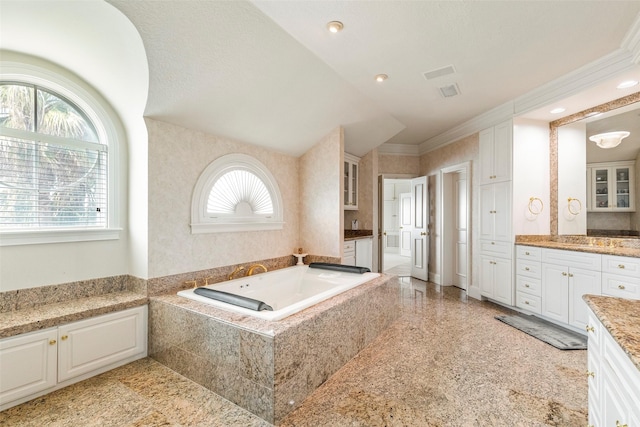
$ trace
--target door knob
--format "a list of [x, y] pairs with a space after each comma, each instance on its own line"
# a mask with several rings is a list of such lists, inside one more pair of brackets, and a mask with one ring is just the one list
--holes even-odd
[[425, 236], [428, 234], [425, 232], [421, 232], [420, 234], [421, 236]]

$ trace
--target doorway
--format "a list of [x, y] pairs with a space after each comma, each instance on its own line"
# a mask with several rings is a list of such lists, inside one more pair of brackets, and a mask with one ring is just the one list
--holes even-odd
[[409, 276], [411, 269], [410, 235], [411, 219], [411, 207], [410, 202], [411, 180], [400, 178], [389, 178], [383, 177], [383, 191], [381, 197], [383, 201], [381, 220], [382, 237], [381, 242], [381, 252], [382, 256], [381, 271], [390, 274], [401, 276]]
[[470, 280], [470, 210], [471, 203], [470, 196], [470, 180], [469, 176], [470, 162], [461, 164], [446, 168], [441, 170], [441, 199], [440, 216], [441, 220], [440, 259], [440, 276], [441, 284], [445, 286], [454, 286], [467, 291]]

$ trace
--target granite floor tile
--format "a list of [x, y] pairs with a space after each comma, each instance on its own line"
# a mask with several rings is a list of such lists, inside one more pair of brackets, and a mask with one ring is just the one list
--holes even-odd
[[[586, 351], [560, 351], [494, 319], [494, 315], [505, 314], [508, 310], [494, 304], [468, 299], [461, 291], [402, 277], [402, 316], [327, 381], [281, 422], [282, 426], [376, 427], [381, 426], [527, 426], [582, 426], [587, 424], [587, 406]], [[0, 426], [77, 426], [81, 425], [122, 426], [269, 426], [266, 422], [151, 359], [144, 359], [0, 413]], [[281, 382], [299, 374], [292, 363], [285, 372], [278, 370], [275, 375]]]

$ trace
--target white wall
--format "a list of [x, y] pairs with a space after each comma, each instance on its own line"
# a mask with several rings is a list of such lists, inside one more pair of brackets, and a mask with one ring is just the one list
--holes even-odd
[[[152, 278], [289, 255], [299, 241], [299, 195], [300, 191], [298, 159], [259, 147], [199, 132], [151, 119], [146, 119], [149, 137], [149, 277]], [[215, 159], [230, 153], [241, 153], [255, 157], [267, 167], [277, 181], [283, 198], [285, 224], [282, 230], [223, 233], [192, 234], [190, 229], [191, 201], [193, 190], [202, 171]], [[339, 164], [337, 159], [335, 163], [337, 169]]]
[[[586, 123], [574, 123], [558, 127], [558, 235], [582, 235], [586, 234], [587, 201], [586, 186]], [[581, 202], [573, 201], [571, 211], [580, 213], [574, 215], [569, 212], [568, 197], [577, 199]]]
[[[513, 143], [513, 234], [518, 235], [550, 235], [550, 204], [549, 123], [540, 121], [518, 118], [514, 118]], [[532, 214], [528, 207], [532, 202], [532, 211], [537, 212], [542, 206], [542, 211], [539, 215]], [[529, 201], [531, 197], [541, 199], [534, 202]]]

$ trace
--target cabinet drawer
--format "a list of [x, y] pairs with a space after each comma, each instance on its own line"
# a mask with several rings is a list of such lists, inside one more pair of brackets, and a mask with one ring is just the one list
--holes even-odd
[[508, 242], [488, 240], [480, 240], [480, 249], [481, 253], [494, 255], [498, 256], [502, 258], [512, 259], [512, 255], [513, 247], [512, 243]]
[[635, 278], [624, 276], [608, 274], [609, 273], [602, 273], [602, 293], [605, 295], [633, 299], [640, 299], [640, 278]]
[[541, 248], [528, 246], [516, 245], [516, 256], [518, 260], [538, 261], [541, 261]]
[[521, 292], [540, 297], [541, 295], [541, 281], [542, 280], [523, 276], [519, 275], [516, 278], [516, 290]]
[[540, 297], [531, 295], [523, 292], [518, 291], [516, 294], [516, 306], [534, 313], [541, 314], [541, 301]]
[[602, 266], [602, 255], [583, 252], [542, 248], [542, 262], [552, 264], [578, 268], [595, 271], [600, 271]]
[[541, 278], [541, 262], [529, 262], [518, 259], [516, 265], [517, 270], [515, 274], [529, 277], [538, 279]]
[[614, 256], [608, 255], [602, 255], [602, 272], [618, 275], [630, 276], [636, 278], [640, 277], [640, 258]]
[[343, 252], [345, 257], [350, 256], [354, 256], [355, 258], [355, 240], [351, 240], [351, 241], [344, 242], [343, 248]]

